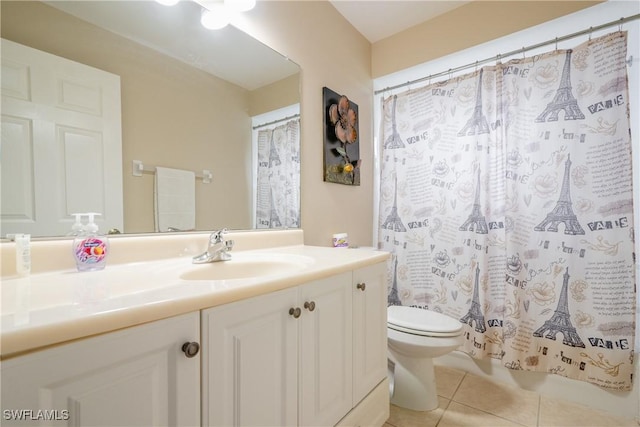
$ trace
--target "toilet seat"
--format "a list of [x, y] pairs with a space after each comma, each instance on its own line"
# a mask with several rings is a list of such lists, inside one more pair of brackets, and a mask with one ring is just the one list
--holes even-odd
[[391, 329], [398, 331], [415, 335], [435, 337], [450, 337], [460, 335], [462, 331], [462, 324], [457, 320], [446, 315], [436, 312], [413, 307], [403, 306], [389, 306], [387, 312], [387, 326]]

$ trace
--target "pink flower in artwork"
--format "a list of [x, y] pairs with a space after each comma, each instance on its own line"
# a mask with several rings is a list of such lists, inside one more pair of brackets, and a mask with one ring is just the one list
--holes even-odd
[[351, 109], [349, 99], [343, 95], [340, 98], [337, 104], [332, 104], [329, 109], [329, 115], [331, 124], [335, 126], [335, 132], [336, 136], [341, 142], [350, 144], [355, 142], [357, 138], [357, 115], [355, 111]]

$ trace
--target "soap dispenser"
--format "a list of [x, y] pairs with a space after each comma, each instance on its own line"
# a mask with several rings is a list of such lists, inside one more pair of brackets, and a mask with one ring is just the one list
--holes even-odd
[[84, 215], [88, 217], [88, 222], [82, 229], [79, 234], [75, 237], [73, 244], [73, 251], [78, 271], [90, 271], [101, 270], [105, 268], [107, 258], [109, 251], [109, 245], [107, 237], [98, 234], [99, 229], [96, 223], [94, 222], [95, 216], [100, 215], [99, 213], [86, 213], [79, 216]]
[[71, 231], [66, 235], [71, 236], [77, 236], [83, 233], [84, 231], [84, 227], [82, 223], [82, 216], [86, 214], [78, 213], [73, 213], [75, 214], [71, 214], [74, 216], [75, 220], [71, 228]]

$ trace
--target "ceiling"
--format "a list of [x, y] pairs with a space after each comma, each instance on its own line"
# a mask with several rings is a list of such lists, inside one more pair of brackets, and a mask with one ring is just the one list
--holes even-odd
[[450, 11], [465, 4], [470, 1], [431, 0], [329, 0], [338, 11], [366, 38], [373, 43]]
[[[134, 41], [180, 61], [203, 70], [248, 90], [253, 90], [299, 72], [299, 67], [276, 52], [231, 25], [219, 30], [208, 30], [199, 24], [202, 7], [197, 3], [190, 1], [182, 1], [171, 7], [164, 6], [154, 1], [77, 1], [43, 0], [46, 4], [114, 33]], [[254, 72], [258, 66], [261, 72]]]
[[[177, 5], [169, 8], [152, 1], [113, 1], [101, 2], [44, 0], [50, 5], [113, 32], [143, 44], [189, 64], [200, 68], [249, 90], [257, 88], [298, 71], [296, 66], [269, 49], [254, 50], [252, 38], [230, 26], [224, 29], [212, 32], [192, 23], [198, 22], [201, 7], [194, 2], [181, 2]], [[337, 10], [365, 37], [372, 43], [390, 36], [468, 3], [468, 1], [434, 0], [329, 0]], [[254, 67], [243, 65], [246, 58], [254, 59], [259, 56], [263, 64], [260, 73], [254, 73]], [[220, 56], [226, 61], [219, 61]]]

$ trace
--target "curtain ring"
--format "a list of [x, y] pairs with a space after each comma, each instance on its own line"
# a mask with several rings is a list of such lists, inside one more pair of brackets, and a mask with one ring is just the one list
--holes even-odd
[[592, 37], [592, 35], [593, 27], [591, 26], [589, 30], [589, 36], [588, 40], [591, 41]]
[[452, 70], [451, 67], [448, 71], [449, 75], [448, 79], [450, 80], [452, 77]]
[[620, 18], [619, 31], [622, 31], [622, 25], [624, 21], [624, 17], [622, 17]]
[[558, 48], [558, 37], [556, 37], [555, 40], [555, 49], [557, 52]]
[[525, 48], [523, 45], [522, 50], [522, 58], [524, 61], [525, 57]]

